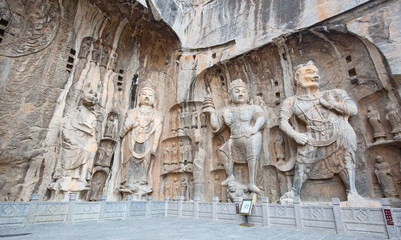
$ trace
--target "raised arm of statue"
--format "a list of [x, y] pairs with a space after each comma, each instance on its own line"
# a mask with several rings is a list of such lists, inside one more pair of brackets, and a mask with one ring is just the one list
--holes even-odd
[[210, 123], [213, 130], [215, 132], [219, 131], [222, 126], [222, 122], [220, 118], [221, 117], [216, 114], [216, 111], [214, 105], [213, 100], [208, 94], [204, 100], [202, 111], [204, 114], [209, 116]]
[[292, 106], [294, 102], [294, 98], [292, 97], [291, 97], [284, 99], [281, 109], [280, 108], [279, 125], [280, 129], [293, 139], [299, 144], [304, 145], [306, 144], [309, 138], [306, 134], [295, 131], [293, 127], [290, 125], [289, 120], [294, 114], [292, 110]]
[[343, 115], [349, 116], [353, 116], [357, 114], [358, 111], [355, 102], [349, 97], [347, 93], [343, 90], [335, 89], [337, 90], [327, 91], [320, 100], [320, 103], [326, 108], [332, 110], [334, 110], [339, 113]]

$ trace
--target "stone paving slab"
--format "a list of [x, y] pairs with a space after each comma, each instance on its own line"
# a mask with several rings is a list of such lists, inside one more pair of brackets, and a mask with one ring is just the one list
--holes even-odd
[[344, 236], [333, 234], [273, 228], [268, 228], [260, 226], [250, 227], [243, 227], [238, 225], [218, 222], [172, 218], [146, 218], [124, 221], [88, 222], [76, 222], [70, 225], [60, 224], [35, 225], [30, 227], [15, 229], [0, 229], [0, 239], [10, 240], [15, 239], [21, 240], [25, 239], [34, 240], [52, 240], [56, 239], [63, 240], [77, 239], [82, 240], [92, 239], [101, 240], [110, 240], [114, 239], [118, 240], [141, 239], [141, 240], [154, 239], [185, 240], [189, 239], [198, 240], [225, 240], [248, 239], [256, 240], [258, 239], [303, 240], [344, 240], [381, 239], [379, 238], [374, 238], [351, 236]]

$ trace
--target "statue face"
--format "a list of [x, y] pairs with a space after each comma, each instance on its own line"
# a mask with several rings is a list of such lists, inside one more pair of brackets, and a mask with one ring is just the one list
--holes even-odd
[[86, 91], [85, 90], [83, 97], [82, 96], [83, 103], [86, 107], [87, 106], [91, 107], [96, 105], [98, 99], [97, 98], [97, 93], [91, 89]]
[[239, 86], [241, 87], [236, 87], [232, 89], [232, 98], [233, 102], [237, 104], [238, 103], [246, 103], [248, 99], [248, 93], [247, 88], [243, 87]]
[[153, 106], [153, 105], [155, 101], [155, 94], [152, 90], [148, 89], [142, 89], [139, 95], [139, 103], [143, 105]]
[[320, 78], [319, 73], [318, 75], [318, 70], [316, 66], [312, 65], [313, 66], [306, 66], [297, 70], [296, 75], [296, 80], [300, 87], [301, 86], [303, 88], [319, 88]]
[[234, 183], [230, 183], [228, 186], [230, 192], [235, 192], [236, 190], [235, 184]]

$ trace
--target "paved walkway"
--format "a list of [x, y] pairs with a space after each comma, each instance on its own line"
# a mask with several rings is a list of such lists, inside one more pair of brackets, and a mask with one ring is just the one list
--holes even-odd
[[0, 239], [26, 239], [51, 240], [55, 239], [66, 240], [74, 239], [79, 240], [89, 239], [104, 240], [114, 239], [118, 240], [135, 239], [139, 239], [143, 240], [152, 239], [185, 240], [227, 240], [246, 239], [257, 240], [262, 239], [299, 240], [303, 239], [308, 240], [331, 240], [340, 239], [345, 240], [379, 239], [373, 238], [349, 236], [312, 232], [305, 232], [292, 230], [273, 228], [268, 228], [259, 226], [251, 227], [243, 227], [238, 225], [226, 223], [185, 219], [179, 218], [154, 218], [136, 219], [127, 221], [91, 222], [74, 223], [70, 225], [58, 224], [35, 225], [31, 228], [9, 229], [0, 229]]

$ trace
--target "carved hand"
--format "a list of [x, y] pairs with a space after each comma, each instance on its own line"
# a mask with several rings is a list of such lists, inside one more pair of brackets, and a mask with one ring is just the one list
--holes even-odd
[[307, 135], [303, 133], [297, 133], [294, 137], [294, 139], [297, 143], [301, 145], [305, 145], [308, 141], [309, 138], [308, 135]]
[[207, 96], [206, 96], [203, 103], [202, 112], [206, 115], [212, 115], [210, 114], [215, 113], [215, 109], [213, 100], [209, 95]]
[[320, 101], [320, 105], [321, 103], [324, 107], [328, 109], [332, 109], [336, 101], [334, 97], [329, 93], [325, 93], [323, 97], [319, 99]]
[[250, 135], [253, 135], [259, 132], [259, 129], [255, 127], [251, 127], [249, 130]]

